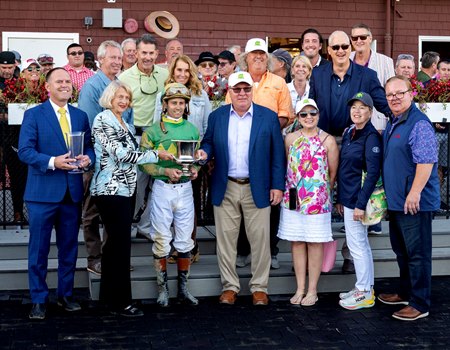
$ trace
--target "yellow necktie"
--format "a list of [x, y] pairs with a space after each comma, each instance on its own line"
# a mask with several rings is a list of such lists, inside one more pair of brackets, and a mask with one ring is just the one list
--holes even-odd
[[62, 107], [58, 109], [58, 113], [60, 114], [59, 122], [67, 147], [68, 145], [68, 139], [67, 134], [70, 133], [70, 130], [66, 114], [66, 110]]

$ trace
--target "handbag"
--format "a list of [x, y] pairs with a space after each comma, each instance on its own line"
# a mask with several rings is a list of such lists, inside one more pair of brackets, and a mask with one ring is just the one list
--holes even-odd
[[[380, 223], [382, 219], [386, 216], [387, 210], [387, 203], [386, 196], [381, 176], [380, 176], [370, 197], [367, 203], [363, 219], [360, 221], [364, 225], [374, 225]], [[363, 171], [362, 176], [362, 185], [366, 177], [367, 173]]]
[[[363, 219], [361, 220], [361, 224], [369, 226], [374, 225], [380, 223], [382, 219], [386, 216], [387, 210], [387, 203], [386, 196], [381, 175], [380, 176], [370, 197], [366, 206]], [[367, 176], [367, 172], [363, 168], [362, 175], [361, 187], [362, 187]], [[365, 154], [365, 144], [367, 141], [368, 135], [365, 140], [363, 154]]]
[[321, 271], [324, 272], [328, 272], [332, 270], [335, 264], [337, 247], [337, 240], [332, 240], [334, 241], [324, 242], [323, 245], [323, 259]]

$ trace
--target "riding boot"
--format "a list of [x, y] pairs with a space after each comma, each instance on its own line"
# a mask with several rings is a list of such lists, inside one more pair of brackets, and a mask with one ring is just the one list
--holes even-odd
[[169, 292], [168, 287], [167, 264], [167, 257], [161, 257], [154, 256], [154, 265], [155, 269], [159, 295], [157, 299], [157, 304], [163, 307], [169, 307]]
[[178, 295], [177, 293], [178, 302], [188, 305], [198, 305], [198, 301], [189, 291], [187, 285], [189, 275], [190, 265], [190, 253], [188, 252], [186, 253], [179, 253], [177, 261], [178, 273]]

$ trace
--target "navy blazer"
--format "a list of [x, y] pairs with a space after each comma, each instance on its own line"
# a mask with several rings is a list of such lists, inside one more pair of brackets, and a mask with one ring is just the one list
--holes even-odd
[[[18, 155], [20, 160], [28, 165], [27, 183], [24, 197], [26, 201], [57, 203], [62, 201], [68, 188], [73, 202], [80, 202], [83, 198], [83, 183], [82, 176], [77, 174], [69, 174], [64, 170], [58, 169], [52, 170], [48, 169], [49, 158], [66, 154], [68, 151], [57, 116], [48, 100], [40, 105], [26, 111], [24, 117], [20, 133]], [[89, 123], [86, 113], [68, 104], [72, 131], [84, 131], [84, 153], [90, 157], [91, 164], [95, 164], [95, 155], [92, 147]]]
[[[310, 87], [309, 98], [313, 99], [317, 104], [320, 112], [320, 118], [318, 124], [319, 128], [335, 136], [341, 136], [345, 128], [352, 124], [350, 116], [350, 105], [346, 109], [346, 115], [337, 121], [332, 120], [331, 92], [331, 88], [333, 71], [333, 64], [327, 64], [314, 68], [312, 74], [310, 81]], [[352, 74], [350, 78], [348, 89], [348, 95], [345, 99], [346, 102], [358, 92], [366, 92], [372, 97], [375, 109], [389, 117], [390, 112], [385, 95], [385, 91], [379, 81], [375, 71], [351, 62], [352, 68]]]
[[[278, 189], [284, 191], [285, 167], [285, 152], [277, 114], [265, 107], [253, 103], [253, 117], [249, 145], [249, 174], [252, 197], [257, 208], [264, 208], [270, 205], [270, 189]], [[200, 146], [208, 155], [208, 159], [215, 158], [215, 165], [212, 177], [212, 205], [219, 206], [224, 198], [227, 186], [229, 156], [228, 147], [228, 132], [231, 104], [221, 107], [210, 114], [206, 133]]]

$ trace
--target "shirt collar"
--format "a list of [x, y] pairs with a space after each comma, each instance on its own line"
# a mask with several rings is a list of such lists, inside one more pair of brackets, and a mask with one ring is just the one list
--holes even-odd
[[[58, 111], [61, 107], [57, 105], [52, 101], [51, 100], [50, 98], [49, 101], [52, 107], [55, 112], [55, 113], [59, 120], [59, 113]], [[66, 115], [70, 114], [69, 113], [68, 105], [67, 103], [61, 108], [64, 108], [66, 111]]]
[[248, 116], [251, 117], [253, 116], [253, 104], [252, 102], [250, 108], [246, 111], [242, 117], [235, 111], [232, 104], [231, 105], [230, 114], [230, 118], [233, 114], [234, 115], [239, 118], [242, 119]]

